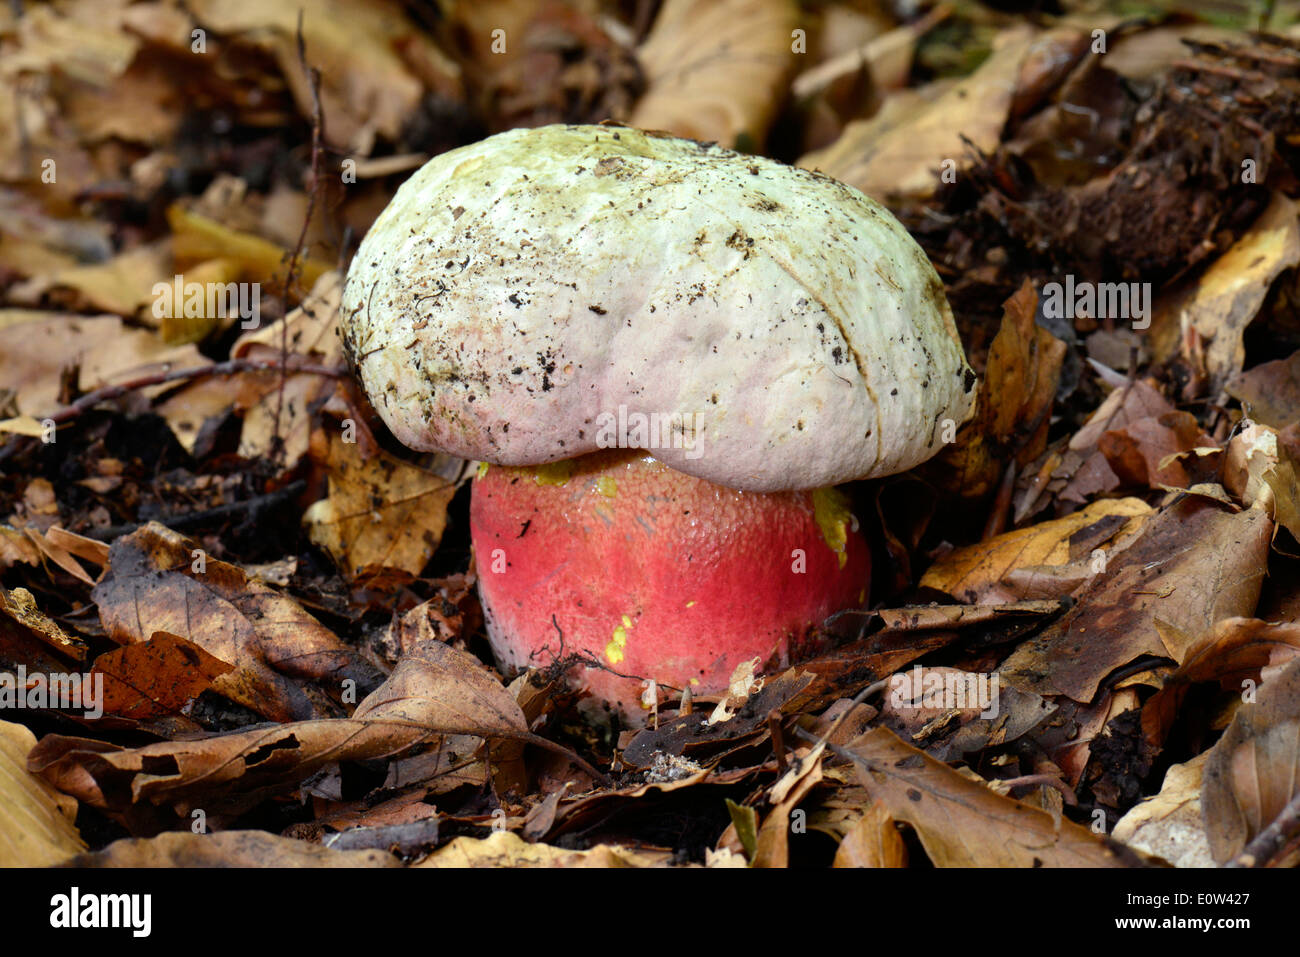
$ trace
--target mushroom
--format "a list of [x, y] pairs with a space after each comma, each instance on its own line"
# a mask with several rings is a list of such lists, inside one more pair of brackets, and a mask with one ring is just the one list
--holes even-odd
[[929, 458], [971, 413], [974, 383], [939, 278], [920, 248], [889, 212], [861, 193], [826, 176], [706, 144], [618, 126], [554, 126], [509, 131], [435, 157], [403, 185], [363, 240], [346, 281], [341, 326], [345, 348], [373, 405], [398, 440], [415, 449], [443, 451], [481, 462], [471, 500], [471, 532], [490, 644], [503, 667], [566, 667], [573, 682], [636, 723], [645, 681], [699, 695], [722, 691], [735, 667], [755, 659], [769, 667], [807, 652], [809, 635], [832, 612], [866, 602], [871, 558], [837, 484], [904, 471]]

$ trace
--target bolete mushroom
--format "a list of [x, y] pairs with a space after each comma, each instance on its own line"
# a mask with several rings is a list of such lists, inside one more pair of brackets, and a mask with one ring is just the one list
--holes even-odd
[[573, 681], [636, 722], [644, 680], [701, 694], [722, 691], [736, 666], [755, 657], [766, 666], [800, 655], [811, 632], [832, 612], [866, 602], [870, 551], [835, 484], [903, 471], [930, 457], [970, 413], [974, 385], [939, 278], [919, 247], [889, 212], [861, 193], [825, 176], [706, 144], [617, 126], [553, 126], [513, 130], [435, 157], [402, 186], [362, 242], [346, 282], [341, 323], [345, 346], [371, 402], [398, 440], [415, 449], [440, 450], [482, 462], [471, 501], [471, 528], [490, 643], [506, 668], [566, 662]]

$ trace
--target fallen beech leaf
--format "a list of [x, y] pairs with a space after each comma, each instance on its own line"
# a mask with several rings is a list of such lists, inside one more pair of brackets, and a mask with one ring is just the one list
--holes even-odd
[[1226, 392], [1243, 403], [1252, 419], [1279, 430], [1300, 420], [1300, 350], [1291, 354], [1288, 358], [1262, 363], [1238, 375], [1226, 384]]
[[318, 432], [314, 434], [315, 447], [326, 446], [313, 456], [322, 463], [329, 477], [329, 496], [310, 505], [302, 519], [311, 540], [327, 550], [349, 577], [367, 568], [396, 568], [417, 576], [435, 552], [447, 523], [447, 507], [457, 488], [452, 482], [380, 451], [365, 460], [357, 443], [347, 443], [340, 434]]
[[[173, 233], [173, 252], [177, 269], [182, 270], [213, 260], [221, 259], [236, 263], [244, 277], [276, 290], [282, 286], [288, 269], [289, 251], [277, 244], [254, 234], [231, 229], [225, 225], [174, 203], [167, 211], [167, 221]], [[328, 263], [300, 256], [297, 273], [298, 278], [308, 289], [331, 269]]]
[[[1300, 624], [1293, 622], [1274, 623], [1246, 617], [1231, 617], [1219, 621], [1199, 639], [1183, 644], [1181, 665], [1143, 706], [1143, 732], [1149, 741], [1160, 742], [1164, 740], [1189, 687], [1195, 683], [1218, 682], [1225, 691], [1243, 691], [1248, 679], [1258, 685], [1300, 655]], [[1162, 638], [1171, 632], [1161, 628]]]
[[1203, 272], [1196, 282], [1163, 301], [1157, 300], [1149, 334], [1152, 350], [1158, 360], [1166, 360], [1188, 341], [1187, 331], [1194, 330], [1205, 343], [1204, 364], [1210, 378], [1210, 393], [1216, 392], [1239, 373], [1245, 361], [1244, 330], [1258, 313], [1276, 277], [1300, 263], [1300, 230], [1295, 203], [1279, 192], [1249, 230]]
[[908, 858], [906, 846], [894, 822], [883, 802], [877, 800], [868, 804], [860, 815], [844, 834], [834, 857], [833, 866], [837, 868], [902, 868], [907, 866]]
[[212, 656], [195, 644], [179, 636], [157, 631], [147, 642], [129, 645], [96, 658], [92, 672], [104, 675], [104, 698], [102, 704], [105, 714], [136, 720], [175, 714], [212, 684], [214, 679], [233, 670], [233, 666]]
[[771, 789], [770, 800], [776, 803], [764, 819], [757, 836], [751, 866], [758, 868], [784, 868], [789, 866], [788, 838], [790, 831], [790, 814], [822, 779], [823, 745], [819, 744], [810, 750], [804, 748], [795, 758], [795, 763]]
[[537, 843], [528, 843], [510, 831], [497, 831], [485, 838], [458, 837], [423, 861], [412, 866], [419, 868], [514, 868], [589, 867], [610, 868], [665, 867], [672, 865], [672, 855], [669, 851], [631, 849], [602, 844], [583, 852]]
[[[343, 16], [331, 5], [313, 4], [306, 7], [301, 28], [312, 66], [321, 71], [320, 106], [329, 120], [329, 141], [367, 154], [376, 133], [397, 142], [407, 122], [416, 111], [425, 92], [424, 77], [442, 94], [455, 97], [460, 87], [459, 68], [402, 14], [402, 6], [378, 0], [351, 2]], [[196, 0], [185, 5], [203, 27], [264, 47], [273, 54], [305, 118], [312, 115], [312, 97], [297, 54], [298, 7], [259, 0]], [[416, 71], [415, 62], [425, 67]]]
[[28, 754], [36, 743], [34, 735], [25, 726], [0, 720], [0, 867], [42, 867], [57, 864], [86, 849], [74, 824], [77, 811], [76, 801], [60, 793], [40, 778], [28, 772], [26, 763]]
[[[58, 410], [60, 372], [64, 367], [80, 366], [79, 388], [84, 392], [169, 369], [189, 368], [209, 364], [192, 345], [167, 347], [148, 331], [127, 328], [116, 316], [84, 316], [33, 311], [25, 321], [0, 324], [0, 382], [17, 394], [18, 411], [40, 418]], [[156, 394], [156, 388], [141, 390], [144, 395]]]
[[82, 639], [71, 636], [37, 607], [33, 595], [25, 588], [16, 588], [10, 591], [0, 585], [0, 616], [5, 616], [20, 625], [56, 651], [79, 662], [86, 660], [88, 648]]
[[103, 311], [126, 317], [133, 317], [138, 310], [152, 299], [152, 290], [156, 283], [169, 277], [171, 262], [170, 251], [166, 243], [155, 243], [137, 247], [121, 253], [102, 263], [68, 267], [46, 275], [36, 275], [14, 288], [10, 294], [10, 302], [35, 306], [55, 290], [70, 290], [76, 294], [77, 303], [69, 307]]
[[1192, 473], [1178, 454], [1205, 447], [1218, 447], [1189, 412], [1174, 411], [1155, 418], [1140, 419], [1121, 428], [1107, 431], [1098, 439], [1098, 450], [1106, 457], [1107, 463], [1123, 485], [1186, 488], [1198, 481], [1213, 479], [1216, 470], [1213, 466]]
[[1204, 767], [1203, 816], [1214, 860], [1222, 864], [1237, 854], [1281, 813], [1300, 788], [1300, 658], [1259, 687], [1257, 701], [1243, 704], [1222, 736], [1210, 751]]
[[180, 832], [165, 833], [149, 838], [125, 838], [114, 842], [99, 852], [82, 854], [67, 861], [65, 866], [77, 868], [192, 868], [399, 867], [401, 862], [391, 854], [380, 850], [334, 850], [320, 845], [254, 830], [234, 830], [207, 834]]
[[888, 105], [875, 118], [849, 123], [840, 139], [827, 148], [801, 157], [797, 165], [823, 172], [882, 201], [899, 197], [925, 198], [933, 193], [947, 161], [964, 171], [973, 159], [969, 144], [987, 154], [998, 145], [1012, 105], [1024, 65], [1037, 46], [1050, 46], [1066, 58], [1077, 57], [1083, 50], [1085, 37], [1076, 30], [1063, 28], [1038, 35], [1029, 27], [1013, 27], [1001, 32], [998, 48], [973, 74], [952, 85], [926, 105], [909, 102], [903, 110], [891, 111]]
[[631, 113], [630, 124], [643, 129], [662, 130], [679, 136], [714, 142], [749, 153], [761, 149], [795, 60], [792, 32], [798, 25], [798, 7], [792, 0], [666, 0], [657, 15], [652, 32], [637, 53], [647, 79], [647, 89]]
[[1273, 523], [1258, 508], [1231, 514], [1208, 500], [1186, 495], [1147, 520], [1140, 537], [1111, 561], [1078, 597], [1077, 605], [1037, 636], [1021, 645], [1001, 666], [1002, 679], [1042, 695], [1063, 694], [1083, 704], [1092, 701], [1101, 680], [1112, 671], [1144, 655], [1177, 655], [1177, 650], [1167, 648], [1154, 624], [1157, 618], [1185, 634], [1198, 635], [1220, 618], [1253, 614], [1265, 571]]
[[1171, 766], [1167, 771], [1159, 793], [1132, 807], [1115, 825], [1111, 836], [1136, 850], [1156, 856], [1177, 867], [1214, 867], [1202, 817], [1201, 789], [1203, 768], [1209, 751], [1184, 764]]
[[1078, 432], [1070, 439], [1065, 464], [1053, 473], [1053, 479], [1066, 481], [1058, 496], [1063, 501], [1083, 504], [1099, 493], [1109, 492], [1119, 487], [1120, 481], [1099, 449], [1100, 440], [1109, 431], [1122, 429], [1145, 418], [1155, 418], [1175, 411], [1172, 405], [1150, 384], [1143, 380], [1133, 380], [1112, 391]]
[[21, 532], [6, 525], [0, 525], [0, 571], [3, 571], [15, 564], [21, 563], [35, 565], [40, 563], [40, 552], [30, 540]]
[[94, 580], [67, 550], [29, 524], [23, 531], [45, 557], [77, 579], [88, 585], [94, 585]]
[[972, 780], [899, 740], [892, 732], [878, 727], [854, 740], [844, 750], [857, 764], [859, 778], [872, 797], [882, 803], [892, 817], [912, 825], [932, 862], [938, 867], [1117, 867], [1126, 865], [1115, 848], [1087, 828], [997, 793], [979, 781]]
[[92, 593], [108, 636], [120, 644], [142, 643], [161, 631], [185, 638], [234, 669], [213, 679], [213, 690], [275, 721], [316, 717], [316, 708], [292, 678], [316, 679], [335, 691], [349, 678], [364, 692], [378, 683], [378, 672], [289, 597], [261, 582], [249, 579], [241, 568], [206, 556], [181, 535], [156, 523], [117, 539], [110, 549], [109, 567]]
[[1272, 493], [1274, 519], [1300, 542], [1300, 427], [1292, 425], [1279, 434], [1277, 446], [1277, 461], [1262, 472], [1261, 478]]
[[[954, 550], [935, 561], [922, 578], [921, 586], [938, 589], [960, 600], [976, 602], [991, 598], [1024, 597], [1012, 594], [1001, 584], [1008, 573], [1016, 569], [1038, 566], [1063, 566], [1075, 560], [1092, 561], [1092, 551], [1107, 543], [1116, 543], [1135, 533], [1153, 510], [1139, 498], [1100, 500], [1068, 516], [1002, 534], [984, 542]], [[1078, 555], [1075, 542], [1088, 542], [1087, 550]]]
[[45, 531], [45, 537], [48, 542], [70, 554], [101, 566], [108, 564], [109, 544], [74, 533], [55, 525]]
[[564, 751], [527, 731], [522, 712], [506, 689], [471, 655], [435, 642], [404, 657], [387, 681], [359, 704], [352, 718], [294, 722], [194, 740], [161, 742], [130, 749], [87, 739], [48, 734], [30, 755], [28, 767], [61, 789], [96, 807], [121, 814], [135, 805], [171, 806], [183, 814], [198, 806], [210, 814], [239, 813], [273, 793], [291, 788], [318, 770], [336, 762], [390, 756], [447, 734], [513, 738]]
[[1003, 321], [990, 347], [985, 374], [979, 386], [975, 416], [959, 430], [955, 444], [946, 448], [929, 468], [947, 488], [967, 498], [984, 498], [996, 487], [1010, 459], [1024, 466], [1043, 452], [1062, 363], [1067, 350], [1066, 344], [1035, 323], [1037, 296], [1028, 278], [1017, 292], [1005, 302]]

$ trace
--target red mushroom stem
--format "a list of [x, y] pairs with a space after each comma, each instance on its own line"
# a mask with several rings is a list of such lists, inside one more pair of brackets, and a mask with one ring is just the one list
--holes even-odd
[[842, 494], [834, 489], [768, 493], [739, 492], [675, 471], [641, 452], [611, 451], [531, 468], [481, 467], [471, 499], [471, 528], [490, 640], [499, 661], [506, 666], [544, 668], [563, 660], [572, 681], [638, 724], [643, 718], [641, 698], [644, 679], [698, 696], [724, 691], [736, 666], [755, 657], [769, 670], [811, 653], [814, 630], [833, 612], [866, 604], [871, 555]]

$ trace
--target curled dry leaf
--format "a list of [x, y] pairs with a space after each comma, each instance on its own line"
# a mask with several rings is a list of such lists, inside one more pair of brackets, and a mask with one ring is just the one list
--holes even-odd
[[934, 865], [940, 867], [1116, 867], [1128, 864], [1114, 846], [1082, 826], [994, 792], [982, 782], [973, 780], [906, 744], [886, 729], [873, 729], [849, 744], [843, 752], [855, 762], [863, 786], [895, 819], [911, 824]]
[[[1279, 192], [1251, 228], [1191, 285], [1168, 298], [1157, 302], [1149, 336], [1156, 359], [1167, 360], [1194, 338], [1206, 343], [1203, 359], [1213, 395], [1241, 371], [1246, 356], [1242, 336], [1247, 325], [1256, 317], [1275, 278], [1300, 262], [1300, 230], [1295, 203]], [[1195, 354], [1187, 355], [1194, 368], [1201, 364]]]
[[844, 834], [834, 857], [833, 866], [837, 868], [902, 868], [907, 866], [908, 856], [905, 843], [884, 803], [878, 800], [869, 803]]
[[[400, 6], [379, 0], [362, 0], [348, 4], [345, 16], [330, 5], [314, 4], [305, 7], [301, 30], [312, 66], [321, 72], [321, 108], [329, 120], [327, 129], [332, 143], [367, 154], [377, 133], [394, 142], [419, 105], [427, 84], [444, 95], [456, 95], [460, 86], [459, 68], [402, 14]], [[196, 0], [185, 5], [203, 27], [264, 47], [275, 57], [304, 117], [312, 115], [312, 97], [297, 54], [298, 7], [291, 4], [268, 3], [257, 0]]]
[[1073, 514], [1002, 534], [988, 541], [954, 550], [935, 561], [922, 578], [921, 586], [938, 589], [961, 600], [971, 602], [1032, 597], [1006, 585], [1006, 578], [1012, 571], [1027, 571], [1044, 565], [1058, 570], [1073, 563], [1085, 564], [1089, 574], [1095, 573], [1094, 549], [1103, 549], [1103, 556], [1137, 532], [1153, 510], [1138, 498], [1100, 500]]
[[10, 591], [0, 585], [0, 616], [7, 617], [56, 651], [77, 661], [84, 661], [87, 655], [87, 647], [84, 641], [70, 635], [38, 608], [32, 595], [26, 588], [16, 588]]
[[166, 632], [186, 639], [234, 669], [213, 679], [213, 690], [275, 721], [302, 719], [317, 715], [315, 706], [293, 678], [317, 680], [336, 692], [349, 677], [363, 692], [378, 685], [378, 673], [292, 599], [266, 584], [249, 578], [241, 568], [207, 556], [183, 536], [155, 522], [116, 540], [110, 550], [109, 567], [92, 593], [108, 636], [123, 645], [148, 641], [157, 632]]
[[789, 852], [790, 814], [822, 779], [823, 745], [819, 744], [811, 749], [802, 749], [795, 756], [793, 765], [771, 789], [770, 796], [773, 806], [758, 830], [751, 866], [769, 868], [784, 868], [789, 866]]
[[1243, 691], [1266, 680], [1300, 655], [1300, 625], [1295, 622], [1274, 623], [1246, 617], [1230, 617], [1216, 622], [1213, 628], [1185, 647], [1180, 666], [1143, 706], [1142, 726], [1144, 735], [1151, 741], [1163, 741], [1189, 688], [1196, 683], [1218, 682], [1224, 691]]
[[1177, 867], [1214, 867], [1202, 818], [1202, 773], [1208, 751], [1184, 764], [1170, 766], [1159, 793], [1134, 806], [1117, 822], [1111, 834], [1114, 838], [1141, 852], [1156, 856]]
[[1041, 60], [1044, 46], [1052, 52], [1050, 56], [1072, 60], [1084, 51], [1086, 37], [1075, 29], [1061, 29], [1039, 36], [1029, 27], [1015, 27], [1002, 32], [997, 50], [971, 75], [948, 87], [927, 103], [908, 96], [895, 111], [888, 103], [875, 118], [850, 123], [839, 140], [827, 148], [801, 157], [799, 166], [818, 169], [882, 201], [893, 197], [928, 197], [934, 192], [944, 171], [965, 170], [973, 159], [971, 147], [988, 154], [998, 145], [1021, 81], [1022, 70], [1033, 56]]
[[23, 725], [0, 721], [0, 867], [41, 867], [56, 864], [84, 850], [85, 846], [74, 824], [77, 811], [76, 801], [60, 793], [43, 780], [27, 771], [26, 757], [36, 742], [34, 735]]
[[761, 148], [795, 60], [793, 31], [798, 25], [798, 7], [792, 0], [667, 0], [656, 18], [652, 32], [637, 52], [649, 86], [632, 111], [629, 122], [634, 126], [716, 143], [745, 152]]
[[341, 434], [313, 432], [313, 457], [320, 461], [329, 476], [329, 495], [308, 508], [302, 519], [312, 541], [326, 549], [349, 577], [368, 569], [395, 568], [417, 576], [436, 550], [447, 522], [447, 508], [457, 488], [452, 482], [380, 451], [365, 459], [357, 442], [346, 442]]
[[93, 806], [120, 814], [134, 805], [174, 806], [184, 813], [201, 806], [211, 814], [236, 813], [253, 806], [270, 794], [291, 789], [316, 771], [335, 762], [392, 756], [446, 734], [517, 738], [553, 748], [559, 747], [529, 734], [521, 711], [511, 695], [474, 657], [439, 643], [432, 643], [404, 657], [387, 681], [359, 704], [353, 718], [296, 722], [189, 741], [162, 742], [131, 749], [79, 738], [47, 735], [30, 755], [28, 767], [64, 791]]
[[41, 553], [30, 539], [20, 531], [5, 525], [0, 525], [0, 572], [16, 564], [39, 564]]
[[1250, 615], [1255, 609], [1265, 572], [1273, 524], [1259, 508], [1232, 514], [1206, 499], [1184, 496], [1147, 520], [1140, 538], [1105, 565], [1071, 610], [1037, 636], [1021, 645], [1001, 666], [1002, 679], [1042, 695], [1063, 694], [1081, 703], [1091, 702], [1101, 681], [1112, 671], [1144, 655], [1169, 656], [1181, 661], [1185, 649], [1167, 647], [1156, 627], [1157, 618], [1182, 634], [1198, 635], [1224, 617]]
[[1246, 844], [1274, 821], [1300, 789], [1300, 658], [1259, 688], [1257, 701], [1244, 703], [1221, 738], [1210, 751], [1204, 767], [1203, 817], [1214, 861], [1222, 864], [1242, 851]]
[[941, 453], [931, 470], [945, 486], [966, 498], [984, 498], [998, 483], [1010, 458], [1023, 466], [1043, 452], [1061, 369], [1067, 345], [1035, 322], [1037, 295], [1028, 279], [1005, 304], [1003, 320], [990, 348], [985, 375], [980, 384], [975, 417], [958, 431], [956, 442]]

